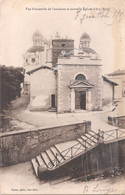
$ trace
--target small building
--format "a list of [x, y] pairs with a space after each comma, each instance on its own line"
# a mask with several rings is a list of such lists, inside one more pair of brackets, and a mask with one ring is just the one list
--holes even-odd
[[116, 100], [122, 100], [120, 99], [125, 98], [125, 70], [118, 70], [114, 72], [107, 75], [109, 79], [110, 79], [115, 82], [118, 83], [118, 86], [116, 86], [115, 91], [115, 95], [114, 95]]
[[115, 99], [115, 89], [117, 85], [118, 87], [118, 84], [112, 81], [108, 78], [106, 76], [102, 76], [103, 78], [103, 93], [102, 97], [103, 97], [102, 101], [102, 105], [104, 106], [109, 104], [113, 104]]
[[56, 93], [57, 95], [56, 88], [56, 72], [51, 68], [47, 66], [41, 66], [41, 67], [34, 69], [28, 72], [31, 78], [30, 87], [30, 110], [40, 111], [44, 111], [52, 109], [55, 109], [57, 104], [56, 101]]

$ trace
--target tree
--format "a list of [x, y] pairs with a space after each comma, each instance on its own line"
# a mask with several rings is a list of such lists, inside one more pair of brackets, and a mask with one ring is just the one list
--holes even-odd
[[1, 87], [0, 91], [1, 93], [0, 100], [1, 100], [0, 102], [2, 110], [4, 108], [9, 104], [10, 104], [12, 100], [14, 100], [17, 96], [20, 97], [21, 91], [21, 83], [23, 83], [24, 79], [24, 69], [21, 67], [16, 67], [16, 68], [11, 66], [9, 67], [8, 67], [4, 65], [0, 65], [0, 89]]

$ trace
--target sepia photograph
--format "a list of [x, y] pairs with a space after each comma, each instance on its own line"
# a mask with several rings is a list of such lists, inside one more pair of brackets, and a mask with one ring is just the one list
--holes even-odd
[[73, 1], [59, 0], [0, 0], [0, 195], [6, 195], [67, 194], [125, 194], [125, 0], [71, 0]]

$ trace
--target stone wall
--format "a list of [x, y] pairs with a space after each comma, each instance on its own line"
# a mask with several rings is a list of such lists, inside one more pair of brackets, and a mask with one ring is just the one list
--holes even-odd
[[122, 117], [108, 117], [108, 123], [114, 126], [120, 127], [121, 128], [125, 128], [125, 116], [120, 116]]
[[86, 122], [61, 126], [45, 128], [43, 128], [35, 130], [25, 130], [9, 132], [0, 134], [0, 143], [1, 147], [0, 152], [0, 158], [1, 166], [6, 166], [18, 163], [25, 162], [30, 160], [34, 157], [50, 147], [51, 146], [58, 143], [63, 142], [69, 141], [75, 139], [79, 137], [83, 134], [91, 129], [91, 123], [90, 121], [86, 121]]
[[92, 110], [100, 110], [100, 109], [102, 106], [102, 79], [101, 70], [101, 66], [93, 65], [70, 65], [64, 64], [62, 65], [58, 65], [58, 69], [57, 88], [57, 98], [58, 96], [57, 105], [58, 113], [65, 112], [71, 112], [71, 90], [69, 87], [71, 79], [72, 80], [74, 80], [76, 75], [79, 74], [84, 74], [86, 77], [87, 81], [93, 85], [94, 85], [91, 91], [91, 98], [92, 102], [91, 107]]

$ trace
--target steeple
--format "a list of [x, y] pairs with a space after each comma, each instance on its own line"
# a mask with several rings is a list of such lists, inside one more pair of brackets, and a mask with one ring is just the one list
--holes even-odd
[[58, 32], [57, 30], [55, 37], [57, 39], [61, 38], [60, 37], [59, 33]]

